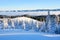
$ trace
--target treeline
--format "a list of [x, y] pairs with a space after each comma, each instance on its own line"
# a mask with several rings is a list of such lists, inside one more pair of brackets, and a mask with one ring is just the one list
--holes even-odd
[[24, 15], [20, 15], [12, 16], [4, 15], [0, 15], [0, 18], [11, 18], [22, 17], [26, 17], [34, 19], [40, 21], [45, 21], [46, 17], [47, 16], [36, 16]]

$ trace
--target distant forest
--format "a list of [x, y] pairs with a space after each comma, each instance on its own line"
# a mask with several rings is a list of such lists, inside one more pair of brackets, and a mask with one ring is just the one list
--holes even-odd
[[[44, 15], [37, 16], [25, 15], [20, 15], [12, 16], [4, 15], [0, 15], [1, 20], [3, 18], [11, 18], [22, 17], [26, 17], [34, 19], [40, 21], [46, 21], [46, 17], [48, 16]], [[56, 15], [50, 15], [52, 17]], [[58, 15], [59, 17], [60, 20], [60, 15]]]

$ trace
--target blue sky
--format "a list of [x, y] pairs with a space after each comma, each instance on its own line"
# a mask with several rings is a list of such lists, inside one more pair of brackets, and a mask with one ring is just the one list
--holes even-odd
[[11, 9], [21, 9], [19, 10], [28, 9], [60, 9], [60, 0], [0, 0], [0, 10]]

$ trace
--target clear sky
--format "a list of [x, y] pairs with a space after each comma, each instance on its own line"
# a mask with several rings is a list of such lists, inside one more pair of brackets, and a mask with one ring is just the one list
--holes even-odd
[[11, 9], [21, 9], [19, 10], [26, 9], [60, 9], [60, 0], [0, 0], [0, 10]]

